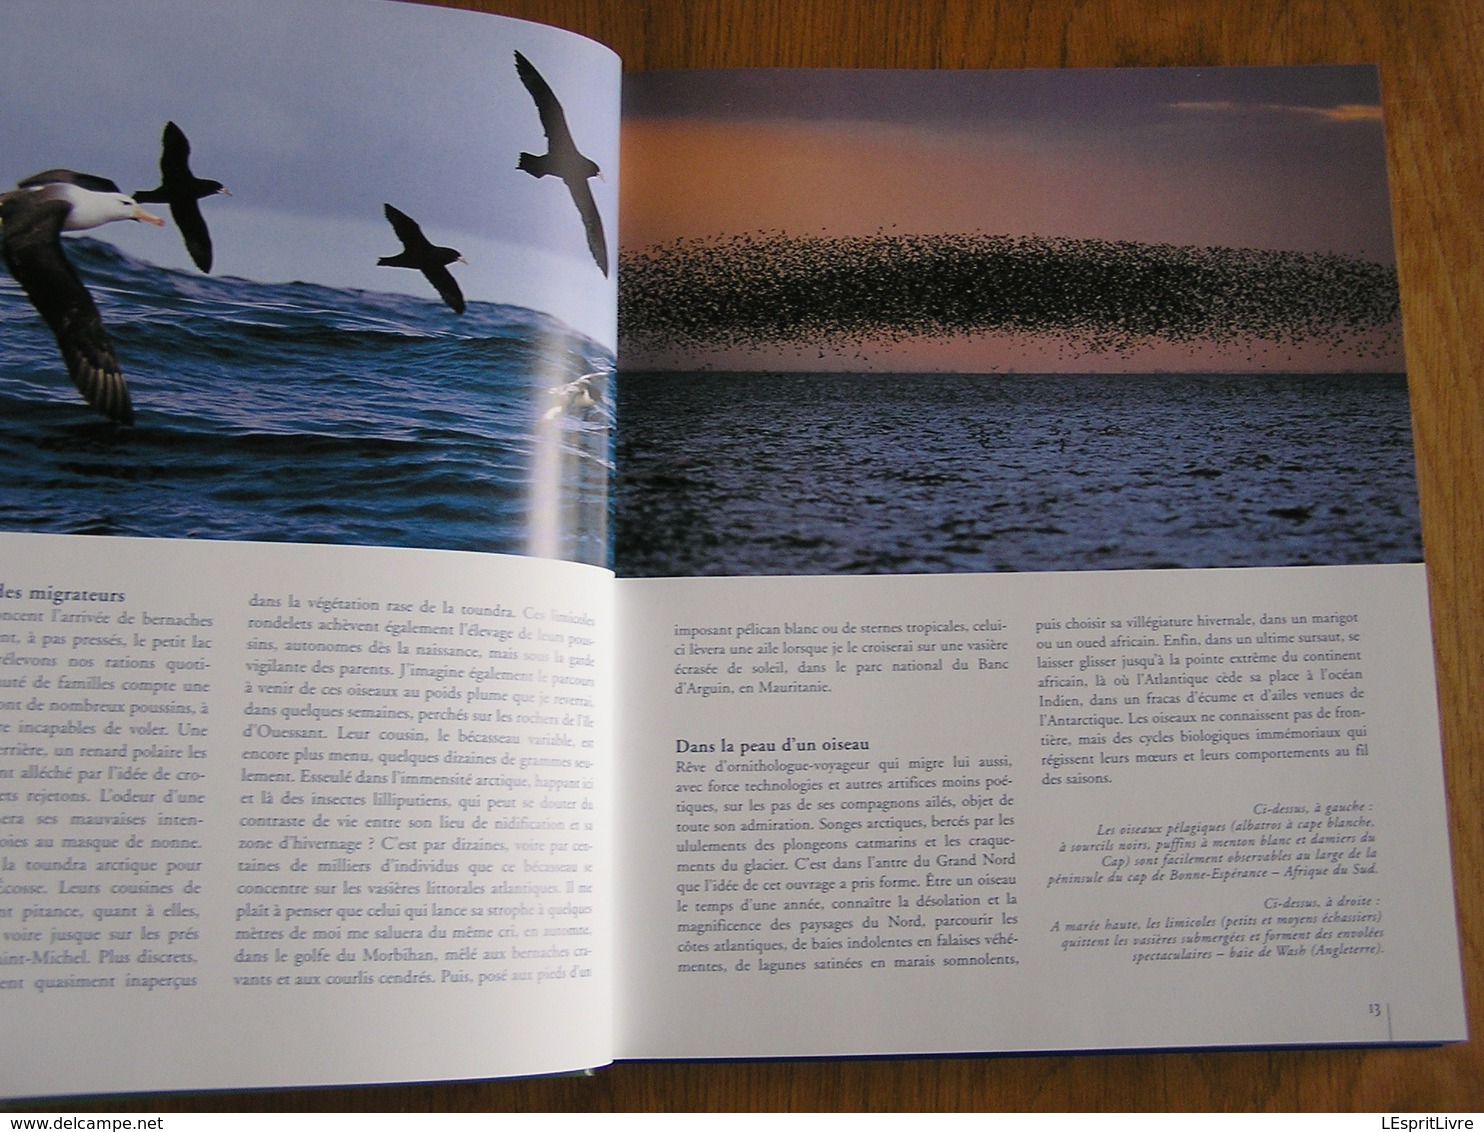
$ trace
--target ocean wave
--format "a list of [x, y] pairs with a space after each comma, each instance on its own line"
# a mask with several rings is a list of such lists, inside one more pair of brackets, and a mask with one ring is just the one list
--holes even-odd
[[[548, 420], [552, 389], [588, 372], [612, 373], [612, 353], [544, 313], [502, 304], [472, 303], [456, 323], [436, 300], [295, 282], [271, 284], [157, 268], [100, 239], [68, 238], [68, 253], [100, 307], [130, 385], [137, 425], [123, 430], [96, 416], [72, 389], [53, 339], [13, 280], [0, 275], [0, 412], [11, 440], [3, 457], [8, 488], [0, 525], [12, 530], [358, 543], [536, 553], [607, 564], [607, 483], [611, 471], [612, 399], [605, 387], [594, 405]], [[536, 482], [554, 477], [563, 519], [556, 545], [531, 545], [533, 499], [553, 497]]]

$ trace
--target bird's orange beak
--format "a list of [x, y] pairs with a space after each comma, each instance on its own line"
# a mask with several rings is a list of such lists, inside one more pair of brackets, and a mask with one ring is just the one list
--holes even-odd
[[142, 208], [136, 205], [136, 206], [130, 218], [135, 220], [142, 221], [158, 226], [164, 226], [166, 221], [162, 218], [149, 213]]

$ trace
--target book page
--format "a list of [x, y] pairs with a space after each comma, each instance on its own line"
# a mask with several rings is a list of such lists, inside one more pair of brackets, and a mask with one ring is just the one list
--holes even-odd
[[8, 190], [0, 198], [7, 273], [0, 280], [0, 383], [7, 491], [0, 527], [1, 715], [0, 1092], [25, 1095], [435, 1079], [575, 1070], [610, 1060], [611, 474], [619, 62], [608, 49], [558, 30], [480, 14], [366, 0], [209, 5], [145, 0], [103, 38], [76, 35], [87, 5], [14, 4], [0, 74]]
[[626, 658], [623, 706], [624, 901], [620, 1047], [624, 1056], [781, 1056], [1447, 1040], [1464, 1036], [1422, 567], [1404, 566], [871, 578], [631, 580], [620, 583]]
[[0, 1081], [10, 1094], [242, 1087], [548, 1072], [606, 1062], [612, 966], [608, 925], [610, 575], [589, 566], [528, 558], [393, 549], [7, 535], [1, 610], [5, 690], [0, 769], [5, 824], [0, 839], [0, 987], [6, 1055]]
[[623, 663], [622, 924], [622, 1056], [759, 1056], [1452, 1040], [1464, 1034], [1414, 469], [1377, 80], [1373, 68], [1082, 71], [763, 71], [635, 75], [626, 79], [620, 465], [615, 527]]

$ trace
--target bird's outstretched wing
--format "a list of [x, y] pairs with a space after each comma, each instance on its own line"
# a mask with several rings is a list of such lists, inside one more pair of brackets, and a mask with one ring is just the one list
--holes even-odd
[[164, 183], [190, 181], [193, 177], [188, 165], [190, 150], [189, 142], [183, 131], [172, 121], [167, 121], [162, 134], [162, 148], [160, 167]]
[[3, 232], [3, 254], [10, 271], [55, 336], [72, 381], [90, 405], [108, 418], [127, 424], [133, 421], [132, 406], [123, 373], [94, 301], [64, 253], [59, 235], [69, 210], [68, 203], [23, 190], [0, 197], [0, 228]]
[[96, 192], [111, 193], [121, 193], [117, 184], [108, 178], [61, 168], [56, 168], [37, 173], [18, 182], [19, 188], [33, 188], [48, 184], [66, 183]]
[[459, 285], [447, 268], [442, 266], [423, 267], [422, 272], [448, 306], [457, 314], [462, 314], [465, 309], [465, 301]]
[[418, 223], [395, 207], [388, 203], [384, 203], [384, 213], [405, 250], [415, 254], [432, 247], [431, 243], [424, 235]]
[[549, 150], [554, 153], [564, 149], [576, 149], [560, 102], [541, 74], [520, 52], [514, 52], [518, 75], [534, 101], [543, 130], [547, 138]]
[[609, 269], [606, 241], [602, 221], [590, 188], [586, 180], [567, 180], [566, 182], [585, 229], [589, 249], [604, 276], [608, 277]]

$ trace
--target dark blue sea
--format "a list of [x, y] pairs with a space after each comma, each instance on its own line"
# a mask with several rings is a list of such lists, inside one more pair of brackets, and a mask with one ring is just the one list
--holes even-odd
[[297, 284], [275, 285], [162, 270], [86, 238], [67, 240], [68, 251], [98, 303], [129, 383], [137, 423], [119, 428], [91, 411], [73, 388], [52, 337], [10, 276], [0, 273], [0, 530], [132, 536], [364, 544], [533, 554], [608, 565], [612, 413], [605, 375], [597, 404], [548, 413], [557, 401], [548, 391], [585, 373], [613, 370], [611, 353], [544, 314], [512, 306], [472, 303], [461, 317], [429, 299]]
[[1395, 563], [1422, 559], [1408, 392], [1404, 375], [1035, 375], [708, 373], [625, 373], [620, 376], [616, 564], [620, 576], [923, 573]]

